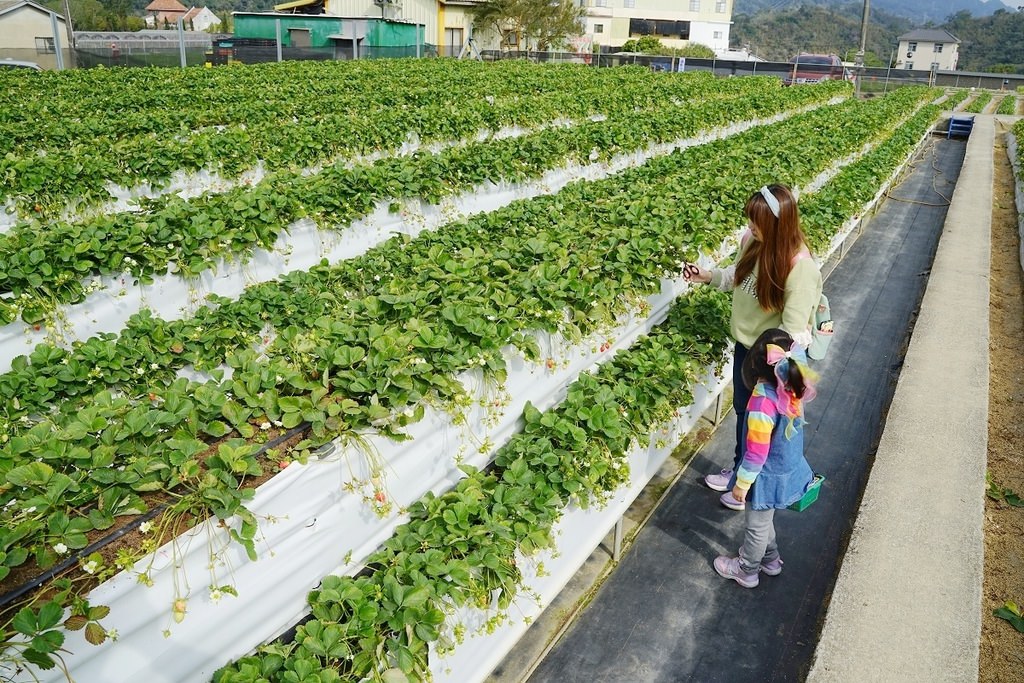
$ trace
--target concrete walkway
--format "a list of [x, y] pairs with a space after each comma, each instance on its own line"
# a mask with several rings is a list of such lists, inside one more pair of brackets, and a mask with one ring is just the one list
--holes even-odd
[[[785, 569], [780, 577], [764, 577], [756, 590], [746, 590], [717, 576], [710, 564], [718, 553], [734, 553], [742, 534], [742, 517], [717, 505], [717, 495], [700, 484], [700, 475], [731, 462], [733, 428], [730, 416], [656, 509], [630, 549], [590, 603], [537, 664], [538, 643], [523, 643], [496, 672], [492, 680], [542, 682], [797, 681], [806, 679], [817, 649], [814, 681], [969, 680], [976, 675], [981, 571], [981, 528], [987, 371], [987, 259], [990, 177], [974, 176], [975, 156], [991, 159], [991, 129], [980, 116], [971, 141], [971, 164], [956, 194], [970, 205], [945, 214], [964, 154], [964, 142], [934, 139], [902, 183], [883, 206], [825, 283], [840, 330], [824, 363], [819, 398], [808, 406], [807, 452], [813, 468], [828, 477], [819, 502], [803, 513], [780, 513], [777, 524]], [[955, 310], [959, 335], [971, 343], [956, 362], [948, 362], [950, 325], [938, 318]], [[907, 359], [908, 375], [894, 392], [926, 284], [932, 287]], [[871, 477], [849, 555], [842, 561], [870, 472]], [[943, 224], [947, 236], [930, 283], [928, 277]], [[534, 641], [558, 629], [556, 623], [531, 628]], [[835, 594], [819, 648], [817, 642], [833, 590]], [[947, 454], [965, 465], [940, 466], [936, 463]], [[971, 393], [962, 402], [947, 381]], [[943, 573], [921, 577], [941, 563]], [[965, 417], [948, 418], [951, 406]], [[563, 614], [544, 615], [557, 622]]]
[[809, 682], [926, 681], [977, 681], [983, 574], [983, 525], [987, 448], [990, 243], [994, 124], [991, 116], [977, 116], [960, 177], [945, 224], [930, 279], [851, 540], [833, 595]]

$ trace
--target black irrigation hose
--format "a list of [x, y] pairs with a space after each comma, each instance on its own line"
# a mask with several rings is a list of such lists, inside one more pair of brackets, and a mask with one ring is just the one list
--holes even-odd
[[[30, 591], [35, 589], [67, 569], [77, 564], [80, 559], [106, 546], [130, 532], [135, 530], [145, 522], [152, 519], [169, 507], [168, 503], [163, 503], [143, 515], [137, 517], [124, 526], [81, 549], [73, 553], [64, 561], [54, 567], [0, 596], [0, 610]], [[255, 454], [258, 456], [300, 433], [304, 433], [309, 427], [309, 422], [304, 422], [263, 445]]]
[[164, 503], [147, 513], [137, 518], [125, 526], [72, 554], [63, 562], [17, 587], [0, 597], [0, 608], [4, 607], [16, 600], [31, 590], [40, 586], [73, 565], [77, 564], [78, 560], [94, 551], [107, 545], [122, 536], [134, 530], [144, 522], [154, 517], [168, 507], [168, 504]]

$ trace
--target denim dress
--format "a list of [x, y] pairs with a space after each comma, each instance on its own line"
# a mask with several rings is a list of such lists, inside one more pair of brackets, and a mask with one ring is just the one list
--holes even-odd
[[[805, 457], [803, 440], [804, 432], [802, 424], [797, 424], [791, 438], [786, 438], [786, 427], [789, 421], [786, 416], [778, 414], [772, 433], [769, 454], [746, 497], [748, 507], [755, 510], [784, 509], [801, 498], [813, 480], [813, 473]], [[777, 396], [774, 387], [766, 387], [766, 393], [771, 400], [777, 404]], [[730, 491], [735, 485], [736, 477], [735, 472], [729, 485]], [[744, 443], [746, 439], [746, 430], [744, 426]]]

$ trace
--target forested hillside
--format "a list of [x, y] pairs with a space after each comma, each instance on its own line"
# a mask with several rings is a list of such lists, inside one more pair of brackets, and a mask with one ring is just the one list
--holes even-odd
[[[965, 11], [974, 16], [988, 16], [1000, 10], [1006, 10], [1007, 6], [999, 0], [871, 0], [871, 9], [880, 11], [910, 20], [915, 25], [922, 25], [929, 22], [939, 24], [958, 12]], [[849, 0], [736, 0], [734, 14], [754, 14], [766, 10], [794, 9], [803, 5], [820, 5], [834, 8], [847, 4]], [[858, 7], [863, 6], [857, 2]]]
[[960, 49], [961, 55], [959, 68], [963, 70], [994, 71], [1002, 71], [1014, 73], [1024, 73], [1024, 12], [1001, 11], [989, 17], [973, 17], [965, 12], [957, 14], [944, 24], [944, 28], [963, 41]]
[[[742, 46], [749, 45], [752, 52], [764, 60], [785, 60], [800, 52], [834, 53], [852, 61], [860, 42], [862, 4], [856, 3], [833, 8], [811, 5], [765, 11], [755, 14], [735, 14], [732, 32], [732, 44]], [[911, 29], [914, 25], [909, 20], [872, 10], [868, 35], [866, 63], [870, 65], [881, 65], [887, 62], [897, 43], [897, 36]]]
[[[852, 61], [860, 41], [862, 3], [856, 2], [829, 7], [811, 3], [765, 10], [754, 13], [740, 13], [744, 6], [762, 1], [748, 0], [738, 3], [731, 39], [733, 46], [748, 46], [757, 57], [769, 60], [785, 60], [802, 51], [809, 52], [834, 53]], [[1024, 74], [1024, 12], [1000, 9], [988, 16], [973, 16], [967, 11], [958, 12], [942, 22], [919, 24], [876, 8], [876, 2], [872, 2], [868, 32], [866, 64], [880, 67], [888, 63], [898, 43], [898, 36], [916, 27], [924, 26], [943, 29], [961, 40], [959, 69], [969, 71], [1001, 71]]]

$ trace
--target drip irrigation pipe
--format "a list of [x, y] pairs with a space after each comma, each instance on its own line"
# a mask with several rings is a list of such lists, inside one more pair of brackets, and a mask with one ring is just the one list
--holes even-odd
[[[154, 518], [169, 507], [169, 503], [163, 503], [144, 514], [137, 517], [124, 526], [81, 549], [76, 551], [65, 560], [54, 567], [0, 596], [0, 610], [11, 603], [50, 580], [62, 572], [77, 564], [80, 559], [106, 546], [127, 534], [135, 530], [144, 523]], [[306, 422], [299, 425], [270, 441], [262, 445], [255, 455], [258, 456], [299, 434], [307, 431], [310, 423]]]

